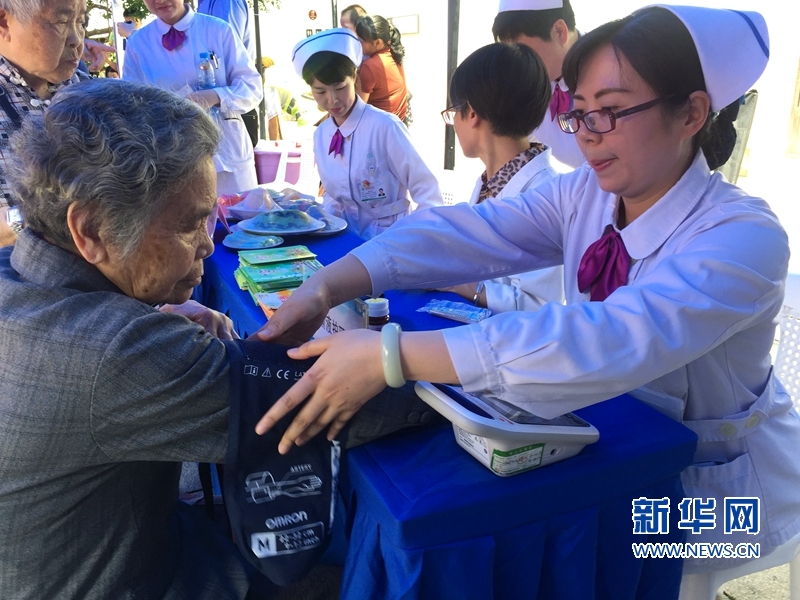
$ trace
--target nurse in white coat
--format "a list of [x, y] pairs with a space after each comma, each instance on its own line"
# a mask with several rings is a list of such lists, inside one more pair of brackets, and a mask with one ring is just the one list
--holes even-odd
[[558, 125], [557, 114], [571, 110], [571, 96], [562, 75], [562, 63], [570, 47], [579, 39], [574, 12], [568, 0], [500, 0], [498, 11], [492, 27], [492, 33], [495, 40], [505, 43], [522, 43], [536, 52], [542, 59], [547, 69], [552, 92], [551, 109], [541, 122], [532, 132], [530, 141], [538, 141], [550, 147], [556, 160], [570, 167], [577, 167], [584, 163], [584, 158], [574, 136], [564, 134]]
[[[228, 23], [211, 16], [196, 13], [191, 7], [180, 0], [144, 0], [147, 6], [158, 18], [138, 31], [128, 39], [122, 79], [147, 83], [182, 94], [191, 90], [186, 97], [211, 110], [222, 130], [222, 139], [214, 161], [217, 177], [217, 194], [234, 193], [258, 186], [255, 169], [253, 146], [241, 116], [258, 105], [263, 95], [261, 80], [242, 42]], [[216, 87], [209, 89], [198, 89], [198, 68], [201, 52], [209, 53], [215, 72]]]
[[[765, 69], [769, 52], [766, 22], [758, 13], [687, 7], [650, 7], [588, 33], [569, 52], [564, 70], [577, 107], [561, 120], [576, 135], [588, 162], [582, 168], [500, 203], [486, 202], [474, 208], [460, 205], [422, 212], [314, 275], [278, 310], [259, 337], [290, 342], [311, 335], [330, 307], [347, 299], [392, 288], [432, 287], [563, 263], [568, 304], [549, 303], [537, 312], [502, 313], [475, 324], [438, 332], [350, 331], [307, 343], [289, 354], [297, 359], [320, 355], [313, 368], [268, 412], [256, 430], [262, 431], [299, 403], [306, 402], [278, 446], [283, 452], [329, 425], [328, 436], [335, 436], [360, 405], [389, 382], [395, 386], [404, 378], [461, 384], [467, 391], [493, 394], [546, 418], [645, 386], [649, 392], [683, 404], [683, 422], [700, 437], [695, 462], [681, 474], [687, 498], [715, 498], [717, 524], [722, 524], [724, 497], [759, 498], [761, 528], [755, 533], [718, 527], [689, 535], [691, 542], [759, 543], [762, 556], [796, 541], [800, 528], [800, 421], [788, 394], [772, 372], [770, 353], [788, 269], [789, 247], [786, 233], [764, 200], [751, 197], [710, 169], [726, 161], [733, 145], [717, 129], [733, 127], [712, 117], [748, 90]], [[684, 572], [724, 569], [737, 563], [729, 557], [686, 562]]]
[[443, 204], [437, 181], [414, 148], [405, 125], [393, 115], [366, 104], [355, 93], [356, 66], [363, 60], [360, 40], [349, 29], [337, 28], [324, 31], [299, 42], [293, 50], [292, 61], [296, 71], [308, 83], [319, 106], [330, 113], [330, 118], [321, 123], [314, 134], [314, 151], [320, 177], [324, 189], [323, 204], [327, 210], [345, 219], [350, 227], [366, 239], [374, 237], [417, 208], [426, 208]]
[[[450, 82], [449, 93], [451, 109], [442, 113], [446, 123], [453, 126], [464, 155], [471, 158], [479, 157], [487, 168], [478, 179], [469, 204], [475, 206], [485, 201], [498, 202], [515, 196], [556, 175], [550, 163], [551, 151], [542, 144], [528, 142], [528, 133], [540, 124], [548, 109], [550, 98], [549, 82], [544, 64], [535, 52], [523, 44], [491, 44], [475, 51], [462, 62], [454, 72]], [[445, 288], [458, 294], [478, 306], [487, 307], [494, 313], [518, 310], [537, 310], [548, 301], [564, 302], [563, 268], [559, 266]]]

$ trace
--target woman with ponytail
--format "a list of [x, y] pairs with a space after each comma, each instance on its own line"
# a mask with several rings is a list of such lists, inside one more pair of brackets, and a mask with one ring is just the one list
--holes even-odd
[[[294, 340], [313, 334], [333, 304], [390, 289], [443, 287], [563, 264], [567, 304], [548, 302], [536, 312], [503, 312], [475, 324], [440, 331], [402, 332], [385, 373], [380, 333], [353, 330], [309, 342], [290, 353], [293, 358], [321, 357], [285, 398], [309, 398], [281, 442], [284, 450], [332, 423], [328, 435], [335, 435], [362, 404], [395, 377], [461, 385], [468, 392], [498, 397], [548, 419], [626, 392], [666, 408], [699, 436], [694, 463], [681, 474], [686, 496], [715, 502], [716, 527], [688, 535], [691, 542], [759, 543], [762, 558], [783, 545], [792, 549], [800, 536], [800, 422], [789, 395], [772, 371], [770, 353], [783, 300], [789, 257], [788, 236], [765, 200], [750, 196], [713, 171], [732, 153], [731, 119], [717, 114], [743, 95], [760, 78], [770, 56], [766, 22], [759, 13], [685, 6], [660, 6], [643, 9], [582, 36], [567, 53], [563, 73], [574, 99], [574, 110], [558, 115], [565, 134], [574, 134], [587, 163], [573, 172], [550, 179], [504, 201], [436, 208], [416, 213], [308, 279], [270, 320], [260, 338]], [[729, 521], [725, 498], [751, 499], [761, 521], [748, 528]], [[684, 573], [733, 567], [747, 559], [709, 558], [685, 561]], [[264, 429], [294, 407], [295, 401], [279, 401], [263, 420]]]
[[356, 24], [356, 33], [361, 41], [363, 53], [366, 58], [362, 64], [359, 73], [359, 86], [358, 95], [369, 104], [396, 115], [402, 121], [407, 122], [409, 94], [406, 85], [403, 63], [405, 51], [401, 42], [401, 34], [384, 18], [377, 15], [361, 17]]

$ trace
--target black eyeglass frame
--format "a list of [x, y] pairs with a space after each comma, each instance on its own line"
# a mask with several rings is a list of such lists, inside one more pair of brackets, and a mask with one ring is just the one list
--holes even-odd
[[440, 113], [445, 124], [449, 126], [454, 126], [454, 121], [455, 115], [462, 110], [463, 106], [452, 106], [444, 110]]
[[[615, 130], [616, 126], [616, 120], [623, 117], [645, 111], [656, 106], [661, 103], [673, 100], [678, 97], [683, 96], [672, 96], [658, 98], [626, 109], [615, 112], [605, 109], [599, 109], [580, 114], [575, 110], [566, 113], [562, 113], [558, 115], [559, 126], [564, 133], [571, 134], [575, 134], [579, 131], [581, 124], [585, 125], [589, 131], [599, 134], [608, 133]], [[599, 113], [607, 116], [609, 120], [610, 128], [602, 131], [598, 131], [584, 121], [588, 116]], [[577, 120], [578, 126], [572, 132], [569, 122], [573, 119]]]

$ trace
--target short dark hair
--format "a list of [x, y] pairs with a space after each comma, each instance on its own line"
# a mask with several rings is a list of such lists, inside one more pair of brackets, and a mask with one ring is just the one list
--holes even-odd
[[[674, 101], [660, 104], [667, 114], [679, 112], [685, 105], [690, 94], [696, 91], [707, 91], [703, 71], [694, 41], [682, 21], [671, 11], [658, 7], [649, 7], [635, 12], [625, 18], [607, 23], [581, 37], [568, 51], [563, 63], [563, 77], [570, 91], [574, 93], [583, 67], [602, 48], [610, 44], [619, 62], [624, 58], [653, 91], [658, 98], [672, 97]], [[695, 149], [702, 148], [711, 168], [715, 168], [727, 161], [734, 147], [730, 142], [733, 125], [729, 118], [715, 119], [710, 112], [704, 128], [693, 137]], [[735, 131], [732, 138], [735, 143]]]
[[303, 67], [302, 74], [303, 78], [309, 86], [313, 84], [314, 79], [325, 85], [331, 85], [342, 82], [348, 76], [355, 78], [356, 74], [356, 65], [347, 57], [338, 53], [327, 51], [321, 51], [314, 54], [308, 59]]
[[360, 17], [367, 15], [367, 11], [359, 4], [353, 4], [348, 6], [341, 11], [341, 17], [347, 15], [348, 19], [351, 23], [355, 23]]
[[495, 41], [515, 41], [522, 35], [549, 40], [552, 27], [559, 19], [563, 20], [570, 31], [574, 31], [576, 26], [574, 12], [568, 0], [563, 0], [563, 6], [557, 9], [504, 11], [497, 14], [492, 27], [492, 31]]
[[550, 82], [545, 65], [535, 52], [523, 44], [509, 44], [495, 43], [480, 48], [467, 57], [456, 69], [451, 79], [449, 91], [451, 103], [465, 115], [468, 103], [479, 117], [488, 121], [494, 134], [499, 136], [516, 138], [525, 137], [541, 124], [549, 105], [551, 94]]

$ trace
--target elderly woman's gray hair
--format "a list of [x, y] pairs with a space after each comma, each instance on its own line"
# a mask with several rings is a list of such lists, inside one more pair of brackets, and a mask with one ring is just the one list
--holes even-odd
[[33, 19], [43, 8], [45, 0], [0, 0], [0, 8], [13, 16], [19, 21], [25, 23], [30, 23]]
[[67, 210], [71, 203], [89, 203], [93, 211], [93, 229], [113, 245], [122, 258], [128, 258], [138, 247], [149, 224], [164, 209], [167, 198], [187, 185], [216, 150], [220, 137], [219, 129], [199, 106], [172, 93], [147, 85], [117, 80], [92, 80], [62, 89], [43, 117], [29, 117], [11, 139], [7, 171], [9, 182], [28, 226], [62, 247], [72, 247], [72, 237], [67, 225]]

